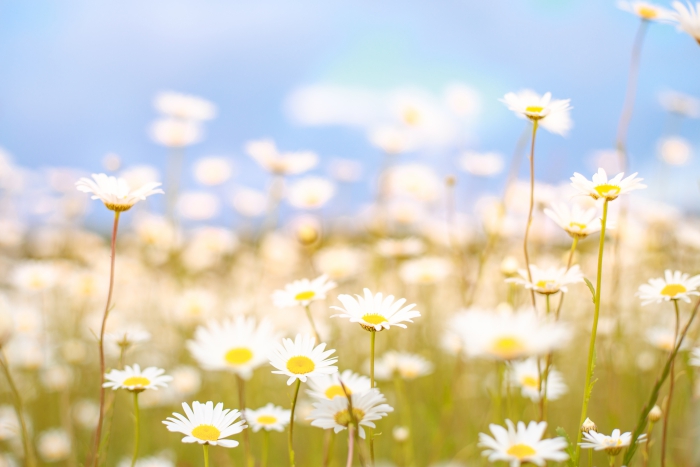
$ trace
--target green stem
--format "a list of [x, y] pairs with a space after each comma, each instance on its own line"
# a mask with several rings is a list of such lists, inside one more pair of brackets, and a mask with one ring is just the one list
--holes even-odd
[[[569, 254], [566, 271], [570, 270], [572, 263], [574, 254], [576, 250], [578, 244], [579, 238], [578, 236], [574, 236], [572, 242], [571, 248]], [[562, 291], [558, 306], [555, 315], [555, 320], [559, 319], [560, 314], [564, 301], [565, 295]]]
[[261, 459], [261, 467], [267, 467], [267, 463], [269, 448], [269, 440], [270, 434], [268, 430], [264, 430], [263, 445]]
[[140, 411], [139, 407], [138, 398], [139, 392], [133, 391], [134, 407], [134, 446], [131, 467], [135, 466], [138, 455], [139, 448], [139, 444], [140, 420]]
[[588, 467], [593, 467], [593, 449], [589, 449], [588, 452]]
[[[237, 386], [238, 390], [238, 395], [239, 409], [241, 413], [243, 419], [245, 420], [245, 381], [240, 375], [236, 375]], [[243, 430], [243, 440], [246, 463], [248, 467], [253, 467], [254, 463], [254, 460], [251, 453], [251, 448], [248, 430]]]
[[[532, 120], [533, 124], [532, 138], [530, 156], [530, 200], [528, 216], [524, 237], [523, 247], [527, 273], [529, 282], [532, 283], [532, 277], [530, 269], [530, 263], [528, 249], [528, 245], [529, 233], [531, 225], [534, 206], [534, 189], [535, 185], [534, 162], [534, 155], [536, 134], [538, 126], [538, 120]], [[533, 307], [536, 307], [535, 294], [534, 290], [530, 289], [531, 300]]]
[[[552, 353], [549, 353], [545, 361], [544, 371], [539, 375], [538, 386], [538, 390], [540, 395], [539, 410], [539, 420], [544, 421], [546, 417], [547, 389], [548, 376], [552, 358]], [[546, 294], [546, 314], [548, 318], [551, 310], [550, 300], [551, 294]], [[538, 367], [539, 369], [539, 362]]]
[[[675, 383], [675, 357], [671, 363], [669, 382], [669, 391], [666, 406], [664, 411], [664, 415], [662, 431], [661, 456], [661, 467], [665, 467], [666, 463], [667, 434], [668, 432], [668, 423], [670, 416], [671, 406]], [[674, 304], [675, 314], [675, 321], [674, 344], [675, 345], [677, 341], [679, 333], [680, 315], [678, 300], [672, 300]]]
[[582, 439], [582, 433], [581, 428], [587, 416], [587, 411], [591, 393], [590, 387], [593, 370], [593, 365], [598, 322], [600, 309], [603, 259], [606, 226], [609, 200], [606, 197], [603, 208], [603, 216], [601, 226], [597, 271], [595, 298], [595, 308], [588, 355], [587, 368], [580, 422], [577, 428], [578, 433], [574, 464], [578, 465], [580, 457], [580, 443]]
[[501, 423], [502, 417], [502, 396], [501, 392], [503, 384], [505, 363], [498, 361], [497, 360], [496, 365], [497, 379], [495, 391], [495, 408], [494, 413], [495, 419], [495, 423]]
[[20, 425], [24, 458], [27, 467], [32, 467], [36, 466], [36, 461], [30, 441], [24, 412], [23, 401], [12, 376], [2, 348], [0, 346], [0, 365], [7, 380], [15, 401], [15, 410], [17, 414]]
[[308, 303], [305, 307], [306, 314], [312, 328], [313, 332], [315, 336], [316, 342], [317, 345], [321, 343], [322, 343], [322, 341], [315, 325], [310, 309], [310, 305]]
[[295, 466], [293, 442], [294, 417], [301, 381], [302, 380], [297, 379], [295, 387], [290, 416], [290, 420], [288, 438], [288, 445], [290, 464], [291, 467]]
[[209, 467], [209, 445], [207, 444], [203, 444], [203, 448], [204, 462], [205, 467]]
[[[376, 331], [370, 331], [371, 336], [370, 343], [370, 387], [373, 388], [375, 387], [374, 366], [375, 368], [375, 347]], [[373, 430], [370, 428], [368, 428], [368, 433], [369, 445], [371, 464], [374, 465], [374, 447]]]

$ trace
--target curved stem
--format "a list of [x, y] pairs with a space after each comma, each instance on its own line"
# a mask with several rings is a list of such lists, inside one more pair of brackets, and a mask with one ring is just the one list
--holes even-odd
[[290, 420], [288, 438], [288, 445], [290, 464], [291, 467], [295, 466], [293, 442], [294, 417], [301, 381], [302, 380], [297, 379], [295, 387], [290, 416]]
[[310, 309], [310, 305], [308, 303], [305, 307], [306, 314], [311, 326], [316, 340], [316, 344], [318, 345], [318, 344], [322, 343], [322, 341], [315, 325]]
[[29, 437], [24, 411], [23, 401], [12, 376], [2, 348], [0, 346], [0, 365], [7, 380], [15, 401], [15, 410], [17, 414], [20, 425], [22, 440], [22, 444], [24, 457], [27, 467], [32, 467], [36, 466], [36, 461]]
[[[539, 407], [539, 421], [544, 421], [546, 417], [547, 389], [548, 376], [552, 358], [552, 353], [550, 352], [547, 356], [544, 369], [541, 374], [538, 383], [538, 388], [540, 396]], [[550, 300], [551, 294], [546, 294], [546, 314], [548, 318], [551, 310]]]
[[[569, 254], [566, 271], [568, 271], [571, 267], [574, 255], [578, 244], [579, 238], [578, 236], [574, 236], [572, 242], [571, 248]], [[564, 301], [565, 295], [562, 291], [558, 306], [555, 315], [555, 320], [559, 319], [560, 314]]]
[[[662, 431], [661, 454], [661, 467], [665, 467], [666, 463], [667, 434], [668, 432], [668, 423], [670, 416], [671, 406], [675, 383], [675, 357], [671, 362], [669, 381], [669, 391], [665, 408]], [[678, 300], [673, 300], [675, 313], [674, 346], [677, 342], [679, 333], [680, 316]]]
[[[529, 233], [531, 225], [534, 206], [534, 188], [535, 184], [534, 163], [534, 154], [536, 135], [538, 124], [538, 120], [533, 120], [533, 126], [531, 147], [530, 156], [530, 200], [528, 216], [524, 237], [523, 247], [527, 273], [529, 282], [532, 283], [532, 277], [530, 269], [530, 263], [528, 249], [528, 245]], [[536, 307], [535, 294], [534, 290], [530, 288], [530, 293], [533, 307]]]
[[110, 310], [113, 291], [114, 281], [116, 242], [120, 212], [115, 211], [111, 242], [111, 257], [109, 287], [107, 300], [103, 316], [98, 344], [99, 346], [100, 368], [100, 398], [99, 415], [92, 448], [92, 466], [97, 467], [99, 462], [99, 449], [101, 438], [104, 417], [105, 401], [105, 388], [103, 387], [105, 371], [104, 344], [104, 336], [108, 317]]
[[600, 236], [596, 284], [595, 297], [595, 308], [589, 348], [586, 377], [585, 381], [581, 415], [580, 422], [577, 428], [578, 432], [574, 463], [577, 465], [580, 457], [580, 443], [582, 439], [582, 433], [581, 428], [587, 416], [587, 410], [592, 388], [590, 387], [593, 370], [593, 364], [595, 353], [595, 346], [600, 308], [603, 258], [608, 207], [609, 200], [606, 198], [603, 208], [603, 213]]
[[138, 455], [139, 448], [140, 412], [138, 400], [138, 392], [133, 392], [134, 404], [134, 446], [131, 467], [135, 466]]

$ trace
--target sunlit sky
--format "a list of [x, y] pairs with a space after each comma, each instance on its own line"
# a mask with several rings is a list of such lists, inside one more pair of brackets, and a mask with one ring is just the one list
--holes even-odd
[[[538, 142], [538, 178], [552, 183], [566, 180], [574, 170], [590, 173], [590, 152], [612, 147], [624, 96], [630, 52], [639, 21], [608, 0], [448, 1], [255, 1], [135, 0], [105, 1], [4, 0], [0, 5], [0, 143], [19, 164], [30, 167], [67, 166], [101, 172], [104, 154], [119, 153], [126, 165], [148, 163], [163, 169], [167, 150], [151, 142], [146, 128], [157, 115], [151, 102], [158, 91], [171, 90], [199, 95], [217, 103], [219, 116], [206, 124], [206, 140], [188, 150], [188, 161], [204, 155], [229, 155], [237, 161], [237, 182], [262, 188], [266, 175], [243, 154], [246, 140], [272, 137], [282, 149], [313, 149], [326, 161], [334, 156], [362, 160], [369, 174], [379, 165], [380, 155], [358, 128], [300, 126], [285, 113], [285, 100], [298, 87], [316, 84], [331, 84], [385, 91], [411, 85], [439, 95], [448, 83], [460, 82], [472, 86], [481, 94], [481, 112], [470, 128], [469, 149], [500, 152], [509, 157], [525, 124], [497, 101], [506, 92], [529, 88], [572, 100], [575, 127], [567, 138], [543, 133]], [[635, 112], [630, 132], [632, 168], [643, 173], [657, 170], [656, 142], [665, 129], [666, 117], [658, 102], [658, 92], [668, 88], [700, 97], [700, 49], [694, 41], [668, 25], [652, 24], [645, 39]], [[456, 149], [439, 154], [426, 151], [406, 158], [434, 165], [441, 174], [456, 172]], [[689, 167], [669, 170], [683, 182], [675, 186], [674, 198], [697, 197], [696, 160]], [[698, 120], [684, 122], [681, 133], [699, 148]], [[325, 173], [323, 163], [315, 172]], [[195, 183], [186, 175], [186, 185]]]

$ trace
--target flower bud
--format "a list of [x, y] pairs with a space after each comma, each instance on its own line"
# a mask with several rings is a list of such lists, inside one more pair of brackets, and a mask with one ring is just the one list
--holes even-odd
[[658, 405], [654, 405], [653, 407], [648, 414], [648, 420], [653, 423], [657, 422], [662, 418], [663, 414], [662, 410]]
[[592, 431], [597, 432], [597, 427], [595, 423], [589, 418], [586, 418], [581, 428], [582, 432], [583, 432], [587, 433]]

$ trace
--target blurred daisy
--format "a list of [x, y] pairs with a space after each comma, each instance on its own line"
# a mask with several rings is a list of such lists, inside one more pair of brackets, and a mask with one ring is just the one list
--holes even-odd
[[685, 32], [695, 39], [700, 45], [700, 3], [696, 3], [695, 6], [689, 2], [685, 5], [679, 1], [674, 1], [672, 5], [675, 11], [672, 14], [673, 18], [678, 22], [679, 29]]
[[350, 413], [347, 397], [338, 397], [331, 399], [322, 400], [313, 404], [314, 408], [308, 419], [312, 420], [311, 425], [326, 429], [333, 429], [335, 433], [345, 430], [350, 423], [356, 422], [359, 436], [364, 439], [366, 435], [363, 426], [376, 428], [374, 421], [381, 419], [394, 409], [386, 403], [385, 397], [376, 389], [372, 389], [365, 392], [352, 394], [350, 398], [352, 402], [352, 414]]
[[[588, 209], [584, 209], [577, 204], [573, 204], [571, 208], [565, 203], [553, 203], [551, 209], [545, 208], [543, 212], [572, 237], [584, 238], [589, 235], [601, 230], [602, 224], [597, 209], [593, 208]], [[606, 228], [610, 228], [609, 224]]]
[[552, 267], [545, 269], [541, 269], [535, 265], [530, 265], [530, 272], [533, 281], [529, 280], [527, 270], [523, 269], [517, 270], [521, 278], [515, 277], [506, 279], [506, 282], [512, 282], [523, 286], [527, 289], [531, 289], [540, 294], [547, 295], [558, 293], [560, 291], [567, 293], [568, 291], [567, 285], [579, 283], [583, 282], [583, 275], [578, 265], [574, 265], [567, 269], [566, 267], [558, 268]]
[[504, 103], [508, 108], [521, 118], [527, 118], [532, 121], [537, 121], [539, 125], [551, 132], [562, 135], [566, 135], [573, 125], [570, 116], [570, 99], [563, 100], [551, 99], [551, 93], [547, 93], [541, 96], [531, 90], [523, 90], [516, 93], [508, 93], [500, 101]]
[[522, 396], [530, 399], [534, 402], [539, 402], [546, 389], [547, 400], [557, 400], [569, 390], [563, 379], [562, 373], [550, 366], [547, 379], [540, 387], [540, 372], [544, 373], [545, 363], [541, 362], [538, 370], [537, 358], [530, 358], [523, 361], [515, 361], [511, 363], [511, 380], [513, 384], [521, 388], [521, 392]]
[[425, 245], [423, 241], [415, 236], [402, 239], [396, 239], [386, 238], [378, 240], [375, 246], [375, 248], [378, 254], [384, 257], [389, 257], [393, 258], [398, 257], [407, 257], [419, 255], [425, 250]]
[[49, 463], [56, 462], [66, 459], [69, 455], [71, 451], [71, 439], [68, 433], [64, 429], [56, 428], [42, 432], [38, 437], [37, 444], [37, 449], [41, 457], [44, 461]]
[[700, 285], [700, 275], [690, 277], [689, 274], [678, 271], [665, 270], [663, 278], [656, 278], [650, 279], [648, 283], [640, 286], [637, 294], [642, 301], [642, 305], [646, 305], [650, 303], [660, 303], [664, 301], [677, 300], [682, 300], [689, 303], [691, 295], [700, 295], [697, 289]]
[[382, 292], [373, 295], [369, 289], [364, 288], [364, 297], [355, 294], [355, 298], [347, 294], [338, 295], [338, 299], [342, 304], [344, 308], [334, 306], [330, 307], [343, 313], [331, 316], [349, 318], [351, 322], [358, 322], [366, 331], [380, 331], [395, 326], [406, 328], [405, 322], [413, 322], [412, 319], [421, 316], [419, 311], [413, 310], [415, 304], [403, 306], [406, 301], [405, 297], [394, 302], [394, 295], [383, 296]]
[[11, 273], [11, 283], [18, 289], [27, 292], [39, 292], [53, 287], [58, 283], [59, 275], [56, 265], [48, 262], [29, 260], [18, 264]]
[[[133, 467], [175, 467], [175, 463], [167, 457], [152, 456], [150, 457], [145, 457], [137, 460]], [[132, 459], [125, 459], [117, 465], [119, 467], [131, 467]]]
[[208, 322], [206, 327], [200, 326], [196, 329], [193, 340], [188, 341], [186, 345], [193, 357], [203, 369], [208, 370], [232, 372], [247, 380], [251, 377], [254, 370], [264, 364], [273, 342], [276, 338], [271, 322], [264, 318], [258, 324], [254, 317], [247, 317], [240, 315], [233, 320], [226, 320], [222, 322], [212, 321]]
[[504, 161], [502, 156], [497, 153], [479, 153], [471, 151], [463, 154], [459, 160], [459, 167], [463, 170], [474, 175], [482, 177], [491, 177], [500, 173], [504, 167]]
[[604, 451], [611, 456], [619, 454], [623, 448], [627, 447], [631, 444], [632, 436], [632, 432], [621, 433], [620, 429], [615, 429], [610, 436], [605, 435], [594, 431], [584, 432], [583, 435], [585, 441], [578, 444], [585, 449], [593, 449], [597, 451]]
[[284, 338], [281, 344], [277, 344], [269, 357], [271, 365], [278, 369], [271, 372], [288, 376], [287, 385], [291, 385], [297, 379], [305, 383], [308, 378], [312, 379], [320, 375], [329, 375], [337, 372], [337, 367], [332, 365], [338, 361], [336, 357], [329, 358], [336, 350], [325, 351], [326, 344], [322, 343], [316, 346], [312, 336], [297, 334], [294, 341]]
[[274, 142], [270, 140], [260, 140], [256, 141], [252, 141], [246, 144], [246, 152], [262, 167], [272, 173], [280, 175], [293, 175], [305, 172], [316, 166], [318, 162], [318, 157], [315, 153], [308, 151], [281, 153], [278, 151]]
[[193, 170], [195, 179], [201, 184], [209, 186], [215, 186], [220, 185], [230, 179], [233, 174], [233, 167], [231, 162], [228, 158], [222, 157], [204, 157], [195, 162]]
[[[674, 330], [660, 327], [654, 327], [646, 331], [645, 336], [648, 342], [655, 347], [663, 351], [670, 352], [675, 348], [677, 341], [674, 341], [674, 337], [675, 333]], [[689, 346], [688, 341], [683, 341], [679, 350], [687, 350]]]
[[241, 413], [237, 410], [223, 409], [223, 403], [218, 403], [215, 407], [211, 401], [204, 404], [194, 400], [191, 410], [187, 403], [183, 402], [182, 406], [186, 417], [178, 413], [173, 413], [173, 417], [169, 417], [163, 422], [169, 431], [182, 433], [186, 436], [182, 439], [182, 443], [198, 443], [204, 445], [218, 445], [228, 448], [238, 447], [239, 441], [224, 439], [241, 432], [247, 427], [244, 421], [236, 421]]
[[162, 118], [154, 121], [150, 128], [150, 134], [152, 139], [157, 143], [170, 148], [183, 148], [192, 145], [201, 141], [203, 137], [203, 131], [201, 127], [197, 122], [189, 120], [183, 120], [172, 118]]
[[700, 100], [693, 96], [670, 90], [665, 90], [659, 94], [659, 101], [662, 107], [667, 111], [688, 118], [696, 118], [700, 117]]
[[452, 265], [450, 261], [439, 257], [424, 257], [418, 259], [410, 260], [403, 263], [399, 269], [399, 275], [403, 281], [409, 284], [433, 284], [441, 281], [448, 277], [452, 270]]
[[317, 252], [314, 257], [314, 264], [317, 269], [336, 280], [342, 280], [350, 278], [358, 273], [363, 263], [364, 253], [355, 248], [348, 246], [339, 246], [335, 247], [326, 247]]
[[290, 420], [290, 411], [282, 408], [271, 403], [269, 403], [263, 407], [256, 410], [245, 408], [245, 419], [253, 431], [257, 432], [262, 429], [266, 431], [275, 431], [282, 432]]
[[115, 389], [126, 389], [132, 392], [141, 392], [147, 389], [152, 389], [156, 390], [160, 387], [167, 387], [167, 383], [172, 382], [172, 377], [164, 374], [165, 370], [155, 367], [150, 367], [146, 368], [142, 371], [137, 363], [132, 366], [126, 365], [124, 370], [118, 370], [114, 369], [105, 375], [106, 380], [102, 387]]
[[378, 380], [391, 380], [396, 374], [403, 379], [410, 380], [432, 373], [434, 366], [431, 362], [419, 355], [405, 352], [388, 351], [375, 362], [375, 374]]
[[297, 306], [307, 306], [312, 302], [318, 300], [322, 300], [326, 298], [326, 293], [338, 285], [334, 282], [328, 280], [328, 276], [324, 274], [313, 280], [305, 279], [298, 280], [286, 285], [284, 290], [277, 290], [272, 294], [272, 298], [274, 305], [281, 308]]
[[[346, 390], [348, 395], [361, 393], [370, 389], [370, 380], [368, 377], [355, 373], [351, 370], [345, 370], [341, 373], [335, 373], [331, 375], [321, 375], [309, 381], [310, 391], [309, 389], [308, 394], [318, 399], [332, 399], [336, 397], [346, 397]], [[341, 381], [345, 387], [345, 391], [341, 385]]]
[[658, 153], [660, 158], [669, 165], [678, 166], [685, 165], [690, 159], [692, 155], [692, 147], [687, 139], [677, 136], [670, 136], [660, 140], [658, 144]]
[[151, 334], [140, 326], [135, 324], [119, 330], [105, 334], [105, 339], [109, 342], [113, 343], [121, 347], [126, 348], [131, 346], [148, 342], [151, 338]]
[[290, 205], [299, 209], [318, 209], [322, 207], [332, 198], [335, 193], [335, 186], [332, 181], [319, 177], [307, 177], [294, 182], [289, 188], [287, 192], [287, 198]]
[[132, 189], [125, 179], [108, 176], [105, 174], [93, 174], [92, 179], [82, 178], [75, 184], [77, 189], [80, 191], [93, 194], [92, 199], [100, 199], [108, 209], [118, 212], [127, 211], [140, 200], [144, 200], [149, 196], [156, 194], [163, 194], [163, 190], [156, 188], [162, 184], [154, 181], [146, 184], [137, 189]]
[[576, 173], [571, 177], [572, 185], [580, 194], [590, 196], [594, 199], [598, 199], [603, 198], [609, 201], [615, 200], [619, 196], [633, 190], [643, 189], [647, 186], [640, 183], [643, 179], [639, 178], [635, 178], [637, 174], [636, 172], [624, 179], [624, 173], [620, 173], [609, 180], [604, 169], [599, 168], [597, 173], [593, 175], [592, 180], [586, 179], [583, 175]]
[[700, 366], [700, 347], [696, 347], [692, 349], [691, 353], [691, 357], [689, 363], [694, 366]]
[[517, 429], [511, 420], [506, 420], [507, 429], [499, 425], [491, 424], [489, 427], [493, 437], [483, 433], [479, 433], [479, 446], [485, 448], [482, 455], [487, 456], [490, 462], [503, 461], [508, 462], [511, 467], [517, 467], [529, 463], [541, 466], [546, 465], [547, 461], [561, 462], [566, 461], [569, 457], [565, 451], [568, 445], [567, 441], [562, 437], [550, 439], [542, 439], [547, 426], [546, 422], [538, 422], [531, 421], [527, 426], [522, 422], [518, 422]]
[[667, 9], [645, 1], [632, 0], [626, 1], [618, 1], [618, 7], [622, 10], [632, 13], [636, 15], [643, 20], [648, 21], [663, 21], [668, 22], [673, 20], [673, 13]]
[[160, 112], [170, 117], [186, 120], [209, 120], [214, 118], [216, 114], [216, 107], [211, 102], [199, 97], [175, 92], [161, 92], [156, 97], [154, 103], [155, 108]]
[[381, 150], [386, 154], [395, 155], [407, 152], [413, 149], [415, 145], [414, 138], [409, 129], [392, 126], [381, 126], [370, 131], [369, 137], [370, 143]]

